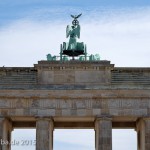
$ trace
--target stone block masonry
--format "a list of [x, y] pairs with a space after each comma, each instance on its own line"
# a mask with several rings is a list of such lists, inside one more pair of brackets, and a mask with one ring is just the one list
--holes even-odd
[[[36, 150], [53, 150], [53, 131], [57, 128], [89, 128], [95, 130], [95, 150], [112, 150], [112, 128], [132, 128], [136, 130], [138, 134], [138, 150], [149, 150], [150, 140], [150, 128], [149, 130], [150, 122], [149, 120], [150, 116], [150, 68], [138, 68], [116, 67], [108, 61], [75, 61], [40, 61], [32, 67], [4, 67], [0, 68], [0, 136], [1, 140], [10, 142], [11, 138], [11, 132], [13, 128], [36, 128]], [[0, 144], [0, 150], [10, 150], [11, 146]]]

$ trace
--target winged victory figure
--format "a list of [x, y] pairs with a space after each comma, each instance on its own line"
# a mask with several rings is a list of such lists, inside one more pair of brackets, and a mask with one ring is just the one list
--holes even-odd
[[77, 15], [71, 15], [71, 17], [75, 19], [75, 20], [81, 16], [82, 14], [82, 13], [76, 16]]
[[83, 14], [78, 14], [80, 15], [75, 16], [77, 15], [73, 16], [75, 15], [71, 15], [72, 19], [73, 17], [74, 19], [72, 23], [72, 26], [67, 25], [66, 32], [66, 36], [67, 38], [70, 37], [69, 42], [68, 49], [71, 50], [76, 50], [77, 46], [77, 38], [80, 38], [80, 26], [78, 21], [77, 18], [78, 18]]

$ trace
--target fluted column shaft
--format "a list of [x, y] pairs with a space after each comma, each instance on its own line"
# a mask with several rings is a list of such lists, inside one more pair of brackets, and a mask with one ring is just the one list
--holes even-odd
[[36, 150], [53, 150], [53, 120], [50, 118], [38, 118], [36, 122]]
[[95, 122], [96, 139], [96, 150], [112, 150], [112, 122], [111, 118], [103, 117], [101, 118], [97, 118]]
[[138, 143], [137, 148], [139, 150], [150, 150], [150, 118], [146, 117], [142, 117], [144, 118], [140, 118], [137, 122], [137, 129], [136, 127], [137, 135], [137, 145]]
[[0, 117], [0, 150], [11, 150], [11, 136], [12, 126], [11, 122], [7, 119], [3, 117]]

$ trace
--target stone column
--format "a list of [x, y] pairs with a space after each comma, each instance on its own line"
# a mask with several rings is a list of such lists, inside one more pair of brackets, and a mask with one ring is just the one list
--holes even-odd
[[37, 118], [36, 125], [36, 150], [53, 150], [53, 119], [51, 118]]
[[145, 126], [145, 150], [150, 150], [150, 118], [144, 118]]
[[137, 142], [138, 146], [137, 146], [138, 148], [136, 149], [141, 150], [150, 150], [150, 118], [142, 118], [138, 120], [137, 123]]
[[12, 125], [11, 121], [5, 118], [1, 117], [0, 118], [0, 150], [11, 150], [11, 146], [10, 141], [11, 143], [11, 137]]
[[136, 124], [137, 138], [137, 150], [145, 150], [145, 124], [143, 119], [141, 118], [140, 120], [139, 118]]
[[95, 123], [96, 139], [96, 150], [112, 150], [112, 119], [107, 117], [100, 117], [96, 119]]
[[4, 118], [0, 117], [0, 150], [2, 150], [3, 145], [2, 141], [3, 143], [3, 129], [4, 127], [3, 126]]

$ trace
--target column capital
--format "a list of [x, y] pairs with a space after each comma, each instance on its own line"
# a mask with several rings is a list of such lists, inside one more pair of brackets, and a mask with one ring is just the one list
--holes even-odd
[[141, 120], [146, 121], [146, 120], [150, 120], [150, 116], [146, 115], [143, 115], [143, 116], [137, 119], [137, 122]]
[[95, 119], [95, 121], [100, 121], [104, 120], [108, 121], [112, 121], [112, 116], [108, 115], [103, 115], [105, 116], [97, 116]]
[[137, 124], [141, 122], [141, 121], [145, 121], [150, 120], [150, 117], [146, 116], [145, 116], [138, 118], [136, 121]]
[[36, 121], [41, 120], [51, 121], [54, 122], [53, 117], [41, 116], [37, 116], [35, 117]]
[[150, 122], [150, 117], [143, 117], [141, 118], [145, 121], [149, 120]]

